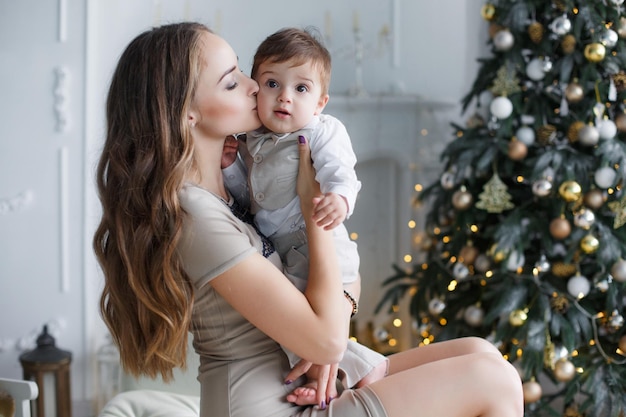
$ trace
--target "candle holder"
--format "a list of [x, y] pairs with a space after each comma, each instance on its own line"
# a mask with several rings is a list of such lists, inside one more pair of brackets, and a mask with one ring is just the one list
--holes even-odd
[[[19, 359], [23, 368], [23, 379], [34, 381], [38, 386], [39, 394], [36, 400], [36, 417], [71, 417], [70, 372], [70, 367], [72, 356], [71, 352], [58, 349], [55, 344], [55, 339], [48, 333], [48, 329], [45, 325], [42, 332], [37, 339], [37, 347], [20, 355]], [[47, 396], [54, 394], [55, 408], [47, 410], [45, 406]], [[49, 392], [50, 380], [53, 384], [53, 393]]]

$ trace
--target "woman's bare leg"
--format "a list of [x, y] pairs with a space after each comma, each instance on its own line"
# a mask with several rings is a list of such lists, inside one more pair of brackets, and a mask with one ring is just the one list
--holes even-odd
[[475, 353], [500, 353], [491, 343], [484, 339], [476, 337], [466, 337], [437, 343], [412, 349], [398, 353], [389, 356], [389, 375], [434, 361]]
[[[440, 352], [436, 343], [428, 353], [432, 358], [441, 357], [402, 371], [395, 367], [395, 371], [385, 378], [368, 385], [379, 397], [389, 417], [424, 416], [469, 417], [523, 417], [523, 396], [520, 377], [516, 369], [498, 353], [482, 352], [454, 355], [454, 348], [446, 352], [450, 345], [446, 346]], [[403, 360], [389, 362], [406, 365], [420, 355], [404, 355]]]

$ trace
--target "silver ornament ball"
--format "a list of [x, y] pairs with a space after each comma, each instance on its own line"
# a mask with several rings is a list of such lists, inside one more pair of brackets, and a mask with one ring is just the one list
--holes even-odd
[[595, 215], [593, 211], [585, 208], [581, 209], [581, 210], [574, 214], [574, 224], [579, 227], [585, 230], [589, 230], [595, 221]]
[[443, 312], [446, 306], [444, 301], [438, 298], [435, 298], [429, 301], [428, 308], [429, 312], [434, 316], [437, 316]]
[[535, 181], [532, 186], [532, 188], [533, 194], [539, 197], [543, 197], [547, 196], [551, 193], [552, 189], [552, 183], [546, 179], [542, 179]]
[[611, 275], [615, 281], [623, 283], [624, 282], [626, 282], [626, 260], [620, 259], [614, 263], [611, 268]]

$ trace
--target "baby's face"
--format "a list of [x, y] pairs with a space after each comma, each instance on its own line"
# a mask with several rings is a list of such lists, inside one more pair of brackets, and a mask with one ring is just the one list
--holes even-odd
[[257, 107], [259, 118], [265, 127], [276, 133], [283, 133], [292, 132], [300, 129], [310, 122], [313, 116], [318, 114], [322, 111], [328, 100], [328, 95], [322, 93], [322, 89], [319, 70], [316, 66], [309, 62], [294, 67], [291, 61], [281, 63], [265, 62], [259, 65], [256, 79], [259, 85], [259, 90], [257, 96]]

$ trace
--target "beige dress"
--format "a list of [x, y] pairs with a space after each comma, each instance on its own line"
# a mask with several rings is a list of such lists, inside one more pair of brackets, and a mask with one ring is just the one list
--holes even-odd
[[289, 365], [286, 355], [277, 343], [251, 324], [235, 310], [208, 284], [212, 278], [227, 270], [254, 252], [261, 252], [280, 269], [281, 265], [279, 256], [270, 249], [252, 226], [238, 219], [225, 202], [207, 191], [192, 185], [186, 185], [180, 194], [181, 205], [188, 214], [183, 230], [179, 251], [188, 274], [194, 283], [196, 294], [192, 323], [195, 349], [200, 356], [199, 379], [201, 386], [201, 417], [329, 416], [354, 417], [369, 417], [387, 416], [379, 400], [371, 389], [365, 388], [345, 391], [324, 410], [314, 406], [301, 407], [285, 401], [285, 396], [304, 381], [303, 377], [289, 385], [284, 385], [284, 379], [289, 371]]

